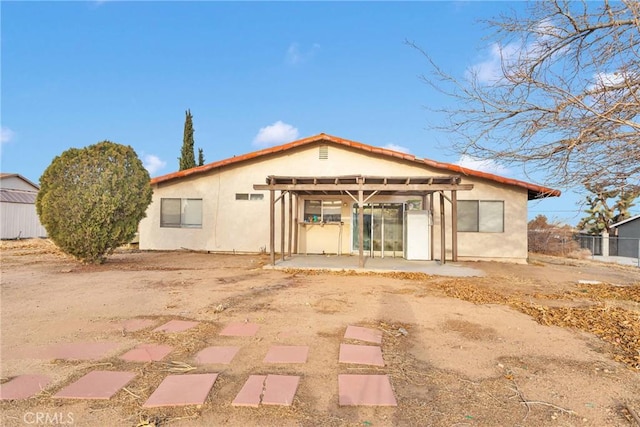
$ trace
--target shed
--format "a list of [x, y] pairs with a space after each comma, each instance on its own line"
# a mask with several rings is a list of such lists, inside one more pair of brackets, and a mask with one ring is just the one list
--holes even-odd
[[638, 258], [640, 257], [640, 215], [637, 215], [612, 225], [611, 228], [614, 232], [617, 242], [617, 256], [625, 257]]
[[20, 175], [15, 173], [0, 173], [0, 223], [1, 239], [15, 239], [24, 238], [47, 237], [47, 232], [40, 222], [36, 210], [35, 204], [39, 186]]

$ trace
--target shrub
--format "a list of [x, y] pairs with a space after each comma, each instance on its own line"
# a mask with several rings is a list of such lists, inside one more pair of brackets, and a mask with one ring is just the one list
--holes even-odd
[[60, 249], [84, 262], [93, 263], [102, 263], [107, 255], [112, 253], [118, 247], [130, 241], [135, 235], [140, 220], [146, 216], [145, 211], [151, 201], [152, 193], [149, 176], [132, 147], [104, 141], [81, 149], [69, 149], [53, 160], [40, 179], [40, 190], [37, 197], [36, 206], [39, 217], [49, 236]]

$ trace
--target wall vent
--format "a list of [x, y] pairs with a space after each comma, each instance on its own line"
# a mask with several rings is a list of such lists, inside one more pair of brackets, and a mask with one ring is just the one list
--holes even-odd
[[326, 145], [321, 145], [319, 148], [319, 159], [322, 160], [327, 160], [328, 158], [328, 146]]

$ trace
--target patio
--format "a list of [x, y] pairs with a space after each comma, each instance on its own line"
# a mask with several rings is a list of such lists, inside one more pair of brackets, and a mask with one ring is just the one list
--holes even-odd
[[277, 259], [275, 265], [264, 265], [265, 269], [278, 269], [282, 270], [289, 269], [343, 271], [388, 273], [393, 272], [409, 272], [443, 276], [464, 277], [485, 276], [483, 271], [457, 263], [449, 262], [443, 265], [437, 261], [410, 261], [400, 257], [364, 257], [364, 268], [359, 267], [359, 257], [354, 255], [294, 255], [283, 260]]

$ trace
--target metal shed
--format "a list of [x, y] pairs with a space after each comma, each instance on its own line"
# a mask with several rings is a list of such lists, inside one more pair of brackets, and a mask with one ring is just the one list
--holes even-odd
[[40, 222], [37, 215], [35, 203], [39, 187], [27, 179], [18, 174], [10, 173], [2, 173], [0, 176], [0, 239], [9, 239], [47, 237], [47, 232]]

